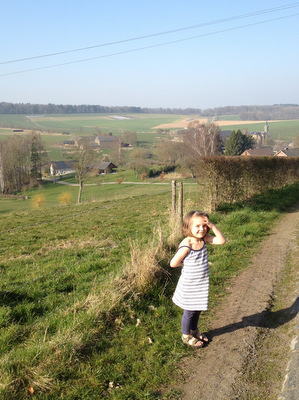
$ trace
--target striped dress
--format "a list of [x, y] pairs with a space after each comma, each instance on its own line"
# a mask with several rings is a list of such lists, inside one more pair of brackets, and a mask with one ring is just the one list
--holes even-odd
[[203, 246], [200, 250], [194, 250], [188, 246], [180, 246], [190, 248], [189, 254], [185, 257], [181, 274], [175, 291], [172, 299], [175, 304], [184, 310], [193, 311], [202, 311], [208, 309], [209, 283], [209, 270], [207, 248], [205, 242]]

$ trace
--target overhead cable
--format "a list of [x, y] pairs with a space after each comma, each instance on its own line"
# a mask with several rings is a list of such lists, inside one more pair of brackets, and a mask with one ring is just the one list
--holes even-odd
[[189, 26], [174, 29], [141, 36], [110, 42], [80, 48], [45, 54], [13, 60], [5, 61], [0, 62], [0, 65], [14, 63], [36, 59], [55, 56], [65, 54], [87, 50], [102, 47], [110, 46], [123, 43], [140, 40], [148, 38], [170, 34], [193, 29], [199, 28], [222, 23], [236, 20], [280, 11], [285, 10], [299, 6], [299, 2], [296, 2], [282, 6], [271, 8], [249, 13], [239, 15], [221, 19]]
[[108, 54], [104, 55], [87, 58], [56, 64], [46, 66], [42, 67], [38, 67], [24, 70], [0, 74], [0, 77], [18, 74], [57, 67], [68, 65], [100, 59], [135, 52], [168, 45], [186, 41], [198, 38], [203, 37], [209, 36], [221, 33], [258, 25], [271, 22], [288, 18], [293, 17], [299, 15], [298, 13], [285, 16], [257, 22], [239, 26], [220, 30], [212, 32], [175, 40], [142, 47], [123, 51]]

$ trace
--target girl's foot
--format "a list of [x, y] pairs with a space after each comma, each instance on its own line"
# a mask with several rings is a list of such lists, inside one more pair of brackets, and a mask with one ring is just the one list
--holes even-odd
[[196, 348], [200, 348], [204, 346], [204, 342], [203, 341], [198, 339], [192, 335], [187, 335], [183, 334], [182, 337], [182, 342]]
[[208, 344], [209, 340], [205, 334], [201, 333], [197, 330], [193, 331], [192, 330], [190, 331], [192, 336], [198, 340], [202, 341], [204, 344]]

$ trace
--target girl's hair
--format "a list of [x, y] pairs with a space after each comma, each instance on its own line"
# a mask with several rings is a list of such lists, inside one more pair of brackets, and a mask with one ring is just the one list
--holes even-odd
[[[182, 232], [185, 237], [189, 236], [193, 236], [192, 232], [191, 231], [191, 227], [192, 219], [195, 217], [205, 217], [209, 218], [209, 216], [207, 213], [194, 210], [196, 211], [191, 211], [185, 216], [183, 221]], [[210, 229], [211, 228], [207, 227], [207, 234], [209, 231]]]

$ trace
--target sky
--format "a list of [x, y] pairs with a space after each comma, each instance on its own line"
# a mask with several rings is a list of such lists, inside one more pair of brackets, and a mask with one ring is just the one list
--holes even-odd
[[298, 40], [299, 36], [299, 2], [271, 0], [237, 0], [230, 2], [219, 0], [153, 0], [149, 1], [131, 0], [0, 0], [1, 29], [0, 54], [0, 102], [53, 104], [94, 104], [106, 106], [124, 106], [204, 109], [217, 107], [247, 105], [298, 104], [299, 84], [298, 68], [299, 62]]

